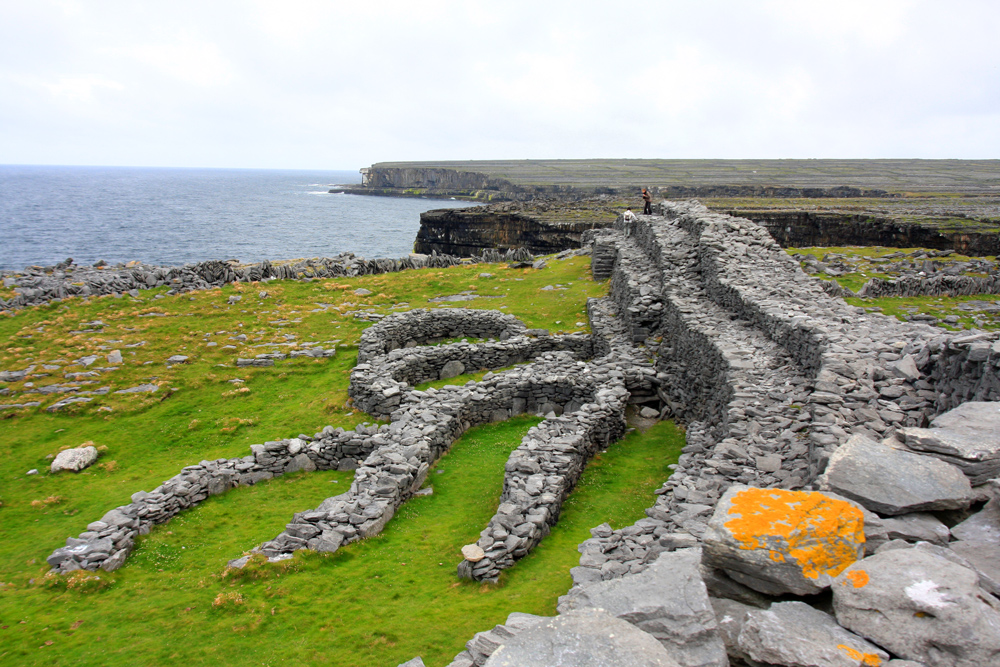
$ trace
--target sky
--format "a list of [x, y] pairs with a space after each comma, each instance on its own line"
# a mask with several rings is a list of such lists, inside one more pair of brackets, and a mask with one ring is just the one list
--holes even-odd
[[559, 158], [1000, 158], [1000, 3], [995, 0], [697, 0], [646, 2], [503, 0], [338, 2], [317, 0], [239, 1], [0, 0], [0, 164], [39, 164], [354, 170], [378, 161]]

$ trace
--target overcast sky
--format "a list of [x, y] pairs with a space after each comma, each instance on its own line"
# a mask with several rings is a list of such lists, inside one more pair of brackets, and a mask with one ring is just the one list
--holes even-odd
[[0, 0], [0, 163], [351, 169], [386, 160], [609, 157], [706, 158], [857, 157], [1000, 158], [1000, 3], [995, 0], [691, 0], [635, 3], [602, 1], [395, 2], [272, 1]]

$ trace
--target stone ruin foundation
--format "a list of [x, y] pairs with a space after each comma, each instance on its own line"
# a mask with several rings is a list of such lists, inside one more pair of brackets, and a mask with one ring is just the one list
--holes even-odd
[[[282, 533], [254, 550], [275, 561], [303, 548], [329, 552], [380, 531], [406, 499], [419, 489], [432, 465], [468, 427], [526, 412], [546, 415], [509, 457], [499, 509], [458, 565], [458, 575], [491, 582], [545, 537], [591, 455], [625, 433], [625, 405], [642, 404], [686, 426], [688, 444], [643, 519], [619, 530], [599, 525], [580, 547], [581, 558], [555, 620], [514, 613], [505, 624], [476, 635], [450, 666], [505, 665], [559, 644], [599, 653], [607, 627], [622, 619], [658, 641], [639, 657], [614, 652], [605, 664], [754, 665], [1000, 665], [1000, 409], [1000, 342], [996, 333], [953, 333], [852, 308], [803, 272], [762, 227], [743, 219], [712, 213], [699, 204], [663, 202], [654, 215], [585, 234], [596, 279], [609, 279], [609, 297], [587, 302], [592, 334], [549, 336], [497, 311], [419, 310], [388, 316], [364, 332], [349, 390], [359, 408], [390, 422], [254, 445], [248, 457], [201, 462], [107, 514], [48, 558], [56, 572], [120, 568], [140, 534], [211, 495], [295, 470], [355, 469], [351, 489], [295, 516]], [[514, 366], [465, 385], [416, 392], [414, 384], [473, 370]], [[435, 346], [434, 342], [460, 337], [486, 341]]]

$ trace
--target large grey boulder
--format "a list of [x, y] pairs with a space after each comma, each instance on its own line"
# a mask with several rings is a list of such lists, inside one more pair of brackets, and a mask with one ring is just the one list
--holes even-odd
[[753, 610], [748, 612], [738, 640], [740, 649], [753, 660], [761, 663], [794, 667], [866, 667], [882, 664], [890, 658], [885, 651], [840, 626], [833, 617], [802, 602], [793, 601], [775, 603], [767, 610]]
[[820, 481], [821, 488], [832, 491], [855, 501], [872, 511], [887, 515], [894, 515], [930, 510], [960, 509], [969, 506], [973, 496], [970, 482], [959, 469], [935, 458], [918, 454], [877, 442], [863, 435], [853, 435], [847, 442], [834, 452]]
[[590, 609], [569, 612], [540, 622], [519, 632], [494, 651], [485, 663], [485, 667], [680, 667], [661, 644], [653, 637], [625, 621], [616, 618], [603, 611]]
[[771, 595], [790, 593], [807, 596], [824, 590], [842, 569], [863, 556], [865, 545], [863, 512], [851, 503], [816, 492], [763, 489], [734, 484], [720, 499], [703, 538], [705, 564], [723, 570], [736, 581], [758, 591]]
[[629, 622], [656, 638], [683, 667], [725, 667], [728, 663], [725, 646], [718, 632], [716, 618], [699, 570], [701, 549], [683, 549], [661, 554], [647, 569], [637, 574], [576, 588], [560, 599], [558, 610], [563, 613], [573, 610], [591, 608], [602, 609], [616, 617]]
[[940, 415], [931, 421], [930, 428], [901, 428], [901, 434], [907, 447], [933, 455], [960, 468], [970, 479], [973, 485], [979, 485], [992, 478], [1000, 476], [1000, 402], [968, 402]]
[[911, 548], [885, 551], [849, 566], [837, 579], [832, 588], [834, 609], [838, 622], [843, 626], [885, 648], [898, 657], [925, 663], [929, 667], [977, 667], [1000, 664], [1000, 602], [980, 587], [978, 575], [972, 570], [935, 554], [929, 549]]
[[92, 445], [64, 450], [58, 453], [50, 466], [50, 471], [54, 473], [63, 470], [68, 470], [77, 472], [86, 468], [93, 464], [97, 459], [99, 455], [98, 450]]

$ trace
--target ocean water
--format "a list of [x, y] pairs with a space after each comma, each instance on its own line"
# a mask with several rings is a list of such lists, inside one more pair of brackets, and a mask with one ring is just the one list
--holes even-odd
[[22, 269], [28, 265], [51, 265], [71, 257], [79, 264], [92, 264], [100, 259], [113, 263], [135, 260], [158, 265], [176, 265], [213, 259], [237, 259], [244, 262], [334, 255], [348, 251], [368, 258], [404, 256], [412, 251], [421, 212], [435, 208], [470, 206], [466, 201], [375, 197], [327, 193], [332, 185], [361, 182], [359, 173], [348, 171], [313, 171], [34, 166], [0, 165], [0, 269]]

